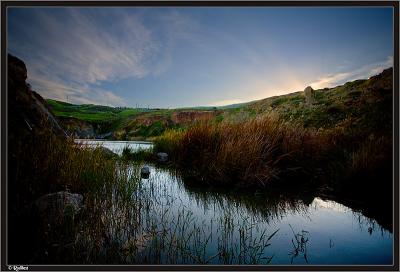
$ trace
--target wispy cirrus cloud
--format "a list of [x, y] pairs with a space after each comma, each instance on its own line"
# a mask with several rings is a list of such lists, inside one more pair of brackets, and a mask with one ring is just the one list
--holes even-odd
[[[113, 12], [107, 15], [98, 11], [95, 15], [84, 9], [66, 9], [65, 13], [61, 14], [40, 9], [33, 14], [36, 24], [29, 25], [25, 22], [19, 22], [22, 30], [30, 34], [26, 36], [32, 48], [39, 50], [32, 57], [38, 61], [42, 60], [48, 68], [52, 68], [54, 74], [63, 75], [68, 74], [75, 82], [93, 83], [104, 80], [109, 80], [129, 76], [142, 77], [148, 73], [145, 62], [157, 53], [158, 46], [151, 36], [151, 31], [145, 27], [138, 17], [127, 15], [121, 12]], [[113, 28], [107, 29], [105, 22], [112, 22]]]
[[91, 88], [90, 89], [83, 87], [74, 87], [48, 80], [34, 77], [33, 79], [29, 81], [32, 85], [36, 86], [40, 86], [40, 92], [44, 97], [67, 102], [75, 104], [97, 104], [111, 106], [126, 106], [127, 104], [122, 98], [109, 91], [99, 89]]
[[[89, 102], [116, 105], [125, 105], [124, 99], [109, 91], [101, 90], [98, 86], [105, 82], [113, 82], [127, 78], [140, 79], [150, 75], [159, 75], [166, 71], [171, 63], [170, 52], [175, 40], [185, 33], [185, 18], [176, 13], [167, 14], [160, 18], [165, 28], [160, 31], [164, 36], [156, 35], [144, 22], [143, 14], [120, 9], [78, 9], [64, 8], [56, 10], [42, 9], [32, 10], [30, 15], [33, 23], [29, 24], [25, 21], [10, 21], [19, 32], [10, 34], [10, 48], [27, 63], [29, 79], [33, 87], [46, 97], [65, 100], [67, 96], [73, 103], [84, 103]], [[166, 26], [173, 25], [173, 29]]]
[[[302, 90], [309, 84], [319, 87], [334, 86], [356, 78], [364, 78], [380, 72], [385, 63], [373, 63], [382, 58], [392, 54], [392, 14], [390, 10], [351, 9], [345, 15], [338, 11], [325, 12], [317, 9], [290, 10], [286, 9], [246, 9], [174, 8], [170, 7], [156, 8], [135, 7], [113, 8], [57, 8], [37, 7], [31, 8], [11, 8], [7, 10], [8, 51], [26, 62], [28, 69], [28, 78], [35, 90], [47, 97], [79, 102], [89, 102], [122, 105], [146, 104], [155, 107], [184, 107], [190, 105], [220, 105], [257, 99]], [[318, 26], [302, 19], [304, 17], [320, 18]], [[310, 37], [317, 37], [317, 41], [310, 42]], [[339, 15], [342, 19], [337, 21]]]
[[340, 73], [327, 75], [322, 77], [316, 81], [312, 82], [307, 85], [309, 85], [316, 89], [328, 87], [333, 87], [344, 83], [350, 81], [364, 78], [368, 78], [381, 72], [385, 69], [389, 67], [393, 66], [393, 56], [388, 56], [386, 60], [380, 62], [368, 64], [361, 67], [352, 71], [342, 72]]

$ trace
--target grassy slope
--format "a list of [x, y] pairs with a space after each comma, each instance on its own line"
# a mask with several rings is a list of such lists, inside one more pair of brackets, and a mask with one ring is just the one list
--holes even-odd
[[[160, 135], [167, 128], [179, 128], [183, 126], [182, 124], [175, 124], [172, 120], [172, 114], [175, 112], [185, 111], [183, 112], [194, 111], [216, 110], [214, 107], [184, 108], [172, 110], [168, 109], [147, 109], [125, 108], [115, 108], [106, 106], [92, 105], [76, 105], [54, 100], [48, 99], [47, 102], [53, 113], [57, 117], [61, 119], [67, 119], [70, 121], [76, 120], [76, 126], [78, 126], [78, 121], [82, 121], [92, 125], [101, 125], [107, 130], [114, 132], [114, 138], [119, 139], [147, 138]], [[108, 132], [103, 129], [102, 133]]]
[[51, 108], [54, 114], [58, 117], [71, 117], [90, 122], [102, 122], [110, 120], [115, 120], [128, 118], [137, 114], [148, 111], [149, 110], [144, 109], [122, 108], [116, 108], [105, 106], [87, 104], [81, 105], [76, 105], [50, 99], [47, 99], [47, 103]]
[[75, 105], [53, 100], [46, 100], [56, 117], [75, 118], [93, 124], [107, 124], [106, 129], [113, 131], [115, 139], [130, 139], [136, 137], [142, 137], [147, 138], [160, 135], [168, 128], [180, 128], [185, 126], [172, 122], [171, 117], [174, 112], [185, 111], [202, 111], [206, 110], [216, 112], [215, 121], [238, 122], [251, 119], [255, 117], [273, 112], [289, 122], [299, 122], [305, 127], [310, 127], [326, 129], [334, 127], [347, 122], [352, 122], [359, 127], [377, 129], [391, 128], [391, 114], [385, 114], [383, 123], [380, 116], [384, 109], [391, 105], [389, 100], [369, 91], [374, 84], [390, 84], [392, 70], [385, 70], [384, 73], [369, 80], [357, 80], [338, 87], [315, 90], [315, 102], [311, 105], [307, 105], [303, 92], [299, 92], [273, 97], [251, 102], [220, 107], [206, 107], [171, 109], [150, 109], [116, 108], [94, 105]]
[[392, 78], [392, 70], [388, 69], [379, 75], [366, 80], [359, 80], [329, 89], [316, 90], [315, 104], [307, 105], [302, 93], [269, 98], [252, 103], [244, 107], [224, 112], [224, 121], [216, 124], [198, 124], [185, 131], [170, 130], [155, 139], [155, 150], [168, 152], [175, 166], [183, 169], [188, 181], [195, 185], [220, 186], [239, 189], [264, 188], [270, 190], [276, 186], [286, 192], [290, 189], [301, 191], [314, 191], [318, 194], [358, 208], [367, 215], [377, 219], [381, 224], [391, 228], [392, 208], [392, 150], [393, 146], [392, 131], [392, 105], [393, 101]]
[[[392, 129], [392, 69], [367, 80], [359, 80], [329, 89], [316, 90], [315, 101], [312, 105], [306, 103], [303, 93], [296, 93], [257, 101], [242, 108], [225, 111], [223, 115], [224, 121], [216, 125], [206, 125], [194, 126], [185, 132], [175, 132], [171, 131], [156, 139], [156, 149], [170, 153], [184, 168], [193, 167], [195, 171], [213, 180], [217, 179], [222, 182], [244, 182], [244, 185], [262, 185], [269, 180], [285, 179], [290, 169], [297, 169], [305, 173], [308, 180], [315, 175], [323, 168], [322, 176], [341, 179], [355, 179], [361, 182], [375, 178], [390, 180]], [[232, 181], [231, 173], [236, 173]], [[296, 178], [302, 173], [295, 173]]]

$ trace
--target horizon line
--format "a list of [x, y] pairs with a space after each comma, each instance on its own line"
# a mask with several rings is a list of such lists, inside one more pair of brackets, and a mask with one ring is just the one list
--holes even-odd
[[[139, 103], [139, 107], [127, 106], [111, 106], [99, 104], [94, 104], [90, 103], [88, 104], [84, 103], [80, 104], [71, 103], [66, 101], [55, 99], [42, 97], [46, 100], [50, 100], [65, 103], [72, 105], [81, 105], [79, 106], [87, 105], [100, 106], [114, 108], [137, 109], [151, 109], [160, 110], [164, 109], [171, 110], [187, 109], [200, 108], [220, 108], [237, 105], [248, 104], [254, 102], [260, 101], [266, 99], [277, 97], [284, 96], [296, 93], [303, 92], [304, 91], [296, 91], [279, 95], [268, 96], [263, 98], [246, 101], [234, 103], [230, 103], [223, 105], [215, 106], [217, 105], [203, 105], [191, 106], [173, 107], [175, 108], [169, 107], [141, 107]], [[373, 75], [367, 78], [360, 78], [348, 81], [338, 85], [331, 87], [327, 87], [315, 89], [316, 90], [333, 89], [346, 84], [350, 82], [361, 80], [367, 80], [373, 77], [383, 73], [384, 71], [389, 69], [393, 69], [393, 64], [392, 66], [385, 68], [380, 72]], [[312, 86], [308, 85], [304, 89]]]

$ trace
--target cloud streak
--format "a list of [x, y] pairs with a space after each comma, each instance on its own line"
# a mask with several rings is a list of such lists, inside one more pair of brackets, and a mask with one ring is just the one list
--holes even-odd
[[222, 100], [216, 101], [212, 103], [211, 103], [207, 106], [217, 106], [215, 107], [222, 106], [236, 104], [240, 103], [245, 102], [245, 101], [238, 99], [230, 99], [226, 100]]
[[110, 106], [127, 106], [126, 102], [120, 97], [109, 91], [99, 89], [76, 87], [70, 86], [40, 78], [35, 77], [27, 81], [33, 86], [40, 86], [40, 92], [44, 97], [57, 100], [65, 101], [69, 103], [76, 104], [98, 104]]
[[350, 81], [364, 78], [368, 78], [381, 72], [385, 69], [389, 67], [393, 66], [393, 56], [388, 56], [386, 61], [379, 62], [365, 65], [358, 69], [351, 71], [328, 75], [322, 77], [316, 81], [307, 84], [311, 86], [315, 89], [318, 89], [328, 87], [333, 87], [344, 83]]
[[29, 24], [21, 20], [14, 23], [19, 31], [19, 36], [27, 40], [16, 40], [11, 34], [11, 41], [12, 49], [18, 56], [22, 56], [28, 67], [32, 86], [46, 97], [56, 98], [64, 100], [66, 96], [76, 103], [86, 103], [90, 101], [96, 103], [119, 105], [125, 104], [122, 98], [109, 91], [100, 90], [98, 86], [105, 82], [114, 82], [126, 78], [141, 79], [150, 75], [157, 76], [166, 71], [171, 63], [170, 51], [175, 39], [180, 38], [185, 32], [185, 18], [175, 12], [160, 18], [166, 28], [161, 31], [166, 36], [161, 38], [153, 33], [153, 29], [145, 26], [143, 14], [120, 9], [78, 9], [65, 8], [57, 10], [39, 9], [33, 10], [31, 15], [35, 23]]
[[137, 17], [115, 12], [109, 15], [113, 18], [113, 30], [102, 24], [106, 21], [105, 15], [100, 12], [94, 16], [86, 10], [76, 9], [69, 9], [63, 16], [41, 10], [36, 15], [41, 26], [40, 32], [36, 29], [32, 30], [36, 33], [36, 37], [32, 42], [37, 44], [36, 48], [41, 48], [34, 61], [45, 63], [54, 75], [62, 78], [68, 75], [69, 79], [77, 83], [88, 84], [95, 84], [101, 81], [110, 81], [131, 76], [141, 78], [148, 74], [147, 61], [156, 55], [158, 48], [157, 44], [153, 39], [151, 33]]
[[[41, 8], [12, 8], [8, 9], [8, 51], [26, 62], [28, 69], [28, 78], [33, 88], [46, 97], [61, 99], [76, 103], [91, 103], [115, 105], [142, 103], [158, 107], [184, 107], [188, 105], [221, 105], [257, 99], [301, 90], [310, 83], [314, 88], [335, 86], [357, 78], [363, 78], [378, 73], [392, 63], [392, 58], [377, 64], [373, 62], [391, 54], [391, 12], [382, 10], [349, 12], [339, 23], [335, 10], [327, 17], [315, 9], [296, 11], [273, 9], [254, 10], [250, 9], [238, 9], [146, 8], [142, 7], [108, 8]], [[303, 12], [311, 16], [325, 18], [317, 27], [301, 20]], [[311, 42], [307, 37], [318, 32], [321, 42]], [[346, 20], [351, 20], [354, 24], [349, 25]], [[372, 63], [356, 69], [366, 63]], [[339, 42], [339, 38], [347, 43]]]

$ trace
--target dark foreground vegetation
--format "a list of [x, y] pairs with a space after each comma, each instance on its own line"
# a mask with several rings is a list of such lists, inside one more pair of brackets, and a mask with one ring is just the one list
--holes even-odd
[[[191, 126], [188, 121], [191, 114], [174, 115], [177, 122], [185, 125], [163, 127], [156, 133], [148, 132], [147, 136], [154, 136], [155, 152], [166, 151], [172, 160], [168, 168], [181, 170], [191, 190], [203, 185], [219, 188], [274, 191], [303, 196], [309, 204], [311, 192], [337, 199], [344, 203], [351, 202], [390, 230], [392, 228], [392, 70], [386, 70], [382, 74], [365, 81], [358, 81], [333, 89], [316, 91], [311, 102], [300, 94], [260, 101], [237, 108], [217, 109], [215, 115], [206, 114]], [[56, 104], [47, 102], [26, 84], [27, 72], [25, 65], [21, 60], [8, 55], [8, 117], [8, 207], [9, 263], [146, 263], [156, 260], [161, 263], [161, 254], [166, 262], [207, 263], [211, 261], [201, 252], [208, 240], [202, 240], [194, 233], [201, 232], [199, 226], [189, 227], [193, 216], [181, 212], [172, 228], [163, 221], [156, 221], [154, 213], [164, 216], [170, 211], [157, 209], [160, 205], [152, 194], [140, 188], [140, 161], [154, 160], [155, 154], [144, 151], [133, 153], [126, 148], [121, 158], [101, 148], [92, 149], [74, 144], [73, 140], [64, 132], [65, 122], [52, 116]], [[245, 222], [237, 228], [243, 237], [237, 246], [246, 249], [248, 255], [228, 253], [233, 252], [223, 243], [215, 257], [226, 263], [261, 263], [261, 254], [276, 232], [264, 233], [259, 242], [248, 240], [248, 227]], [[129, 134], [128, 123], [137, 128], [140, 119], [123, 119], [129, 115], [138, 113], [131, 110], [120, 109], [110, 114], [116, 119], [103, 132], [115, 125], [125, 136]], [[65, 205], [58, 209], [51, 204], [41, 205], [47, 195], [62, 192]], [[153, 240], [152, 251], [143, 250], [142, 243]], [[264, 209], [270, 211], [271, 207], [280, 206], [280, 200], [271, 198], [270, 202], [278, 202]], [[231, 226], [225, 220], [218, 226], [222, 231]], [[180, 239], [175, 238], [177, 230], [181, 230]], [[146, 122], [139, 125], [146, 128]], [[265, 258], [267, 264], [271, 259]]]
[[[114, 219], [105, 215], [111, 205], [115, 204], [126, 205], [136, 183], [128, 178], [127, 166], [122, 163], [118, 164], [115, 158], [101, 148], [92, 149], [74, 144], [72, 139], [68, 138], [47, 109], [43, 99], [26, 84], [27, 71], [23, 62], [9, 54], [8, 58], [9, 90], [9, 130], [8, 209], [8, 249], [9, 263], [25, 264], [38, 263], [81, 263], [112, 262], [104, 256], [114, 257], [106, 252], [113, 246], [108, 235], [111, 223]], [[84, 194], [84, 206], [73, 200], [78, 196], [70, 193]], [[63, 197], [53, 200], [56, 192], [63, 192]]]

